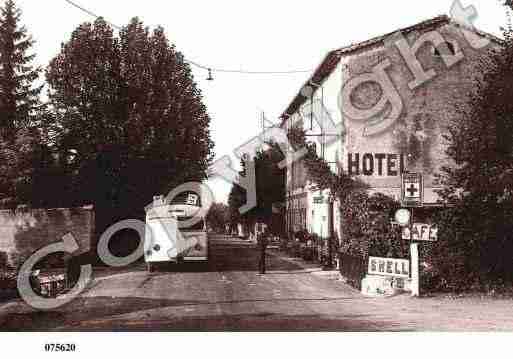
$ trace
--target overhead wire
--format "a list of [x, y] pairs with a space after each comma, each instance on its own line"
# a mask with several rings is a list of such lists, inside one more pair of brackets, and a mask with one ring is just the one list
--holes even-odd
[[[221, 68], [209, 66], [204, 65], [186, 58], [184, 58], [184, 61], [198, 68], [209, 71], [209, 75], [211, 72], [226, 73], [234, 73], [256, 75], [283, 75], [287, 74], [308, 73], [312, 72], [314, 70], [295, 70], [273, 71], [254, 71], [239, 69], [233, 69]], [[92, 11], [80, 5], [74, 1], [70, 0], [63, 0], [74, 7], [91, 16], [97, 19], [101, 17]], [[106, 20], [111, 26], [118, 30], [122, 30], [122, 27]]]

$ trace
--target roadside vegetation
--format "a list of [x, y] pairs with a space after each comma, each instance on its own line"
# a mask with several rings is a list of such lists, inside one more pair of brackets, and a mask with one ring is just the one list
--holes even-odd
[[[154, 195], [163, 194], [188, 181], [204, 181], [213, 155], [213, 143], [210, 136], [210, 119], [200, 90], [195, 82], [189, 65], [160, 26], [150, 30], [139, 18], [134, 18], [118, 31], [101, 18], [78, 25], [69, 38], [55, 44], [55, 56], [46, 67], [39, 66], [33, 48], [35, 41], [23, 23], [22, 12], [13, 0], [6, 0], [0, 8], [0, 209], [14, 210], [20, 206], [36, 208], [61, 208], [94, 205], [97, 235], [120, 219], [133, 218], [144, 219], [144, 207], [150, 203]], [[0, 251], [0, 269], [9, 266], [9, 259]]]

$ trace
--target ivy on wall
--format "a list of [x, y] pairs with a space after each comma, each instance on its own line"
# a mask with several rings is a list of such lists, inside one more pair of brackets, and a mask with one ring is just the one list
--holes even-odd
[[317, 185], [320, 190], [329, 189], [333, 197], [337, 199], [340, 206], [342, 233], [339, 245], [339, 250], [344, 253], [366, 258], [370, 255], [378, 256], [403, 257], [408, 256], [408, 242], [400, 239], [400, 229], [392, 225], [391, 218], [395, 210], [399, 207], [399, 203], [390, 197], [383, 194], [368, 194], [368, 188], [366, 184], [342, 171], [337, 174], [332, 172], [327, 162], [318, 156], [314, 144], [306, 141], [305, 131], [299, 128], [292, 128], [289, 132], [289, 139], [294, 148], [307, 148], [307, 153], [302, 160], [308, 173], [308, 178]]

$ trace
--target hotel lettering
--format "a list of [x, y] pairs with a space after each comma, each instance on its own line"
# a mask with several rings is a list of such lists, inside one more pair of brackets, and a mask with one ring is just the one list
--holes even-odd
[[404, 155], [399, 154], [381, 153], [348, 153], [347, 164], [348, 174], [351, 176], [376, 176], [393, 177], [400, 176], [404, 169]]

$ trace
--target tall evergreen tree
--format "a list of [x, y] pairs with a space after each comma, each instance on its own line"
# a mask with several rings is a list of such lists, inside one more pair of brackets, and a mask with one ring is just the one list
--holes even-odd
[[39, 77], [41, 69], [32, 65], [35, 55], [29, 52], [34, 43], [26, 28], [20, 24], [22, 12], [16, 6], [14, 0], [7, 0], [0, 10], [0, 126], [1, 134], [4, 140], [14, 141], [16, 130], [20, 128], [29, 126], [34, 123], [34, 117], [41, 106], [39, 98], [42, 86], [35, 86], [35, 82]]
[[12, 207], [17, 203], [29, 201], [28, 195], [32, 192], [32, 178], [37, 165], [37, 154], [40, 147], [40, 138], [39, 133], [35, 127], [39, 122], [42, 106], [39, 97], [42, 87], [36, 85], [41, 69], [32, 64], [36, 55], [29, 52], [34, 43], [26, 28], [20, 24], [22, 14], [13, 1], [7, 0], [0, 9], [0, 159], [2, 170], [0, 174], [0, 206]]

